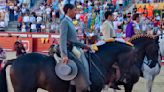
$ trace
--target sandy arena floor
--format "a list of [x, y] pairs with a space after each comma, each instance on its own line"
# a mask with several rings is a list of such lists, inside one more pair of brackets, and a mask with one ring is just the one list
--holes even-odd
[[[164, 92], [164, 66], [163, 66], [160, 73], [156, 78], [153, 86], [153, 91], [151, 92]], [[145, 82], [143, 78], [140, 78], [140, 80], [134, 87], [133, 92], [145, 92]], [[7, 52], [7, 59], [11, 59], [15, 58], [15, 53], [13, 52]], [[11, 85], [9, 75], [7, 76], [8, 78], [9, 92], [14, 92]], [[104, 92], [114, 92], [110, 89], [105, 89], [107, 90], [101, 91]], [[38, 92], [47, 92], [47, 91], [40, 89], [39, 88]], [[116, 91], [119, 92], [124, 92], [123, 87], [121, 91]], [[9, 67], [8, 66], [7, 73], [9, 71]]]

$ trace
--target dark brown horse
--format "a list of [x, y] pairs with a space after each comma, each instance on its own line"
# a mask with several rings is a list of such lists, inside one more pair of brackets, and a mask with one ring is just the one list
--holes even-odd
[[[58, 78], [55, 73], [55, 68], [56, 62], [53, 57], [48, 56], [37, 53], [29, 53], [31, 54], [26, 54], [19, 57], [11, 63], [7, 63], [0, 73], [0, 92], [7, 92], [6, 77], [6, 68], [8, 65], [12, 65], [10, 70], [11, 70], [10, 74], [12, 83], [14, 88], [14, 92], [36, 92], [38, 88], [42, 88], [49, 91], [50, 92], [68, 92], [70, 84], [70, 81], [64, 81]], [[90, 75], [92, 83], [91, 88], [91, 92], [101, 92], [101, 91], [106, 83], [108, 82], [109, 70], [114, 63], [117, 62], [122, 69], [121, 68], [121, 73], [126, 75], [126, 74], [131, 67], [135, 62], [135, 58], [136, 56], [134, 48], [131, 46], [121, 42], [113, 41], [115, 42], [109, 42], [104, 44], [100, 46], [98, 46], [99, 51], [95, 53], [89, 53], [88, 51], [88, 57], [90, 61]]]

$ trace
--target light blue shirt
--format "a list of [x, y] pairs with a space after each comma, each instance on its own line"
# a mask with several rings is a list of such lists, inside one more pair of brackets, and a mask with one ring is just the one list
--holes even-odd
[[[70, 0], [70, 5], [71, 4], [75, 5], [75, 0]], [[64, 0], [64, 4], [68, 4], [69, 2], [68, 3], [69, 0]]]

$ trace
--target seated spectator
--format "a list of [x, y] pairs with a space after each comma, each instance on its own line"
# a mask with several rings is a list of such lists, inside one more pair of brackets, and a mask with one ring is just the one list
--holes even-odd
[[39, 23], [36, 24], [37, 32], [41, 32], [41, 24]]
[[22, 23], [21, 32], [26, 32], [26, 26], [24, 22]]
[[42, 21], [42, 17], [38, 15], [37, 18], [37, 23], [41, 23]]
[[56, 24], [52, 23], [50, 28], [50, 32], [53, 33], [55, 33], [55, 25]]
[[43, 3], [40, 5], [40, 10], [43, 11], [45, 10], [45, 7]]
[[36, 23], [34, 21], [31, 25], [31, 32], [37, 32]]
[[46, 32], [46, 27], [44, 22], [42, 22], [41, 27], [41, 32]]
[[30, 23], [36, 22], [36, 17], [35, 19], [34, 15], [31, 14], [30, 17]]
[[51, 23], [52, 22], [48, 21], [46, 23], [46, 32], [50, 32]]

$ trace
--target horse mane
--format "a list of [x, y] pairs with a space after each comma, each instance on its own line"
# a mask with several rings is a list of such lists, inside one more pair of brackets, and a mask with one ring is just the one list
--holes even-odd
[[131, 42], [137, 39], [144, 38], [156, 39], [155, 38], [155, 36], [146, 34], [139, 34], [132, 36], [129, 40], [129, 42]]
[[118, 41], [113, 38], [110, 38], [104, 41], [108, 43], [113, 42], [119, 42], [130, 46], [134, 46], [131, 42], [125, 41], [125, 43], [123, 42]]

